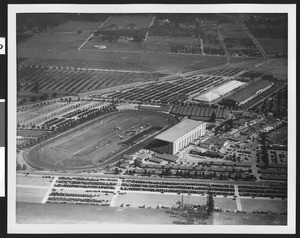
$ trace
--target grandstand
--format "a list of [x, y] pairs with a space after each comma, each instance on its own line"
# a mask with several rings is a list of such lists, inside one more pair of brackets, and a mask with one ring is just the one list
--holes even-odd
[[194, 98], [194, 100], [204, 103], [206, 103], [210, 104], [220, 98], [226, 95], [232, 91], [240, 87], [246, 84], [244, 83], [239, 81], [233, 80], [234, 81], [230, 81], [218, 87], [211, 90]]
[[240, 106], [246, 103], [257, 96], [271, 87], [274, 83], [267, 80], [260, 80], [248, 85], [248, 86], [240, 90], [231, 96], [226, 98], [222, 102], [223, 105], [234, 106]]
[[205, 123], [201, 121], [196, 121], [188, 119], [185, 119], [171, 128], [167, 130], [155, 137], [156, 140], [164, 141], [169, 143], [169, 153], [174, 155], [186, 146], [191, 142], [202, 136], [206, 133], [206, 123]]

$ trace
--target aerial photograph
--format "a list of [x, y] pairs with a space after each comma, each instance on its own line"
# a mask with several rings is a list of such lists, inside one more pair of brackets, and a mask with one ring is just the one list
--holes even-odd
[[288, 122], [287, 71], [288, 13], [68, 13], [16, 13], [17, 70], [16, 167], [16, 224], [92, 224], [197, 225], [249, 225], [286, 226], [288, 222], [288, 168]]

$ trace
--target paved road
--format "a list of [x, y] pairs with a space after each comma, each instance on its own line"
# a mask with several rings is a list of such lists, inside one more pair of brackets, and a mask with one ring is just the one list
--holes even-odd
[[220, 32], [220, 27], [225, 26], [223, 25], [219, 25], [217, 29], [220, 40], [223, 48], [225, 52], [225, 54], [227, 58], [227, 60], [226, 65], [229, 66], [230, 62], [230, 56], [228, 52], [227, 48], [223, 40], [222, 36]]

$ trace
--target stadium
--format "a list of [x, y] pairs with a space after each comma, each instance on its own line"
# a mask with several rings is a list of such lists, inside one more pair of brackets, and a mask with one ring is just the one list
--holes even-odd
[[38, 144], [24, 154], [26, 162], [37, 169], [64, 170], [80, 170], [100, 167], [104, 167], [117, 162], [121, 159], [125, 153], [133, 153], [142, 148], [152, 141], [155, 135], [163, 131], [176, 124], [178, 120], [170, 115], [156, 112], [125, 110], [127, 111], [113, 112], [105, 115], [81, 126], [77, 127], [72, 130]]
[[206, 125], [204, 122], [191, 120], [190, 119], [186, 119], [164, 132], [155, 137], [156, 140], [165, 141], [163, 142], [168, 142], [169, 146], [169, 154], [170, 154], [174, 155], [186, 146], [191, 142], [202, 136], [206, 133]]

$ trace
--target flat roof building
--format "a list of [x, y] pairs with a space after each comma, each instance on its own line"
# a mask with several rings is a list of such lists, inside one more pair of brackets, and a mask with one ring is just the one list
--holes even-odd
[[164, 141], [169, 143], [169, 154], [175, 154], [185, 147], [191, 142], [202, 136], [206, 133], [206, 123], [201, 121], [196, 121], [188, 119], [185, 119], [176, 125], [155, 137], [156, 140], [159, 140]]
[[234, 80], [232, 81], [230, 81], [205, 93], [200, 95], [200, 96], [194, 98], [194, 100], [200, 101], [201, 102], [210, 104], [221, 97], [225, 96], [226, 95], [232, 91], [246, 84], [242, 82]]
[[238, 91], [234, 94], [231, 96], [224, 99], [223, 103], [229, 105], [235, 106], [237, 105], [239, 106], [244, 104], [252, 99], [261, 93], [272, 87], [274, 83], [270, 81], [266, 80], [260, 80], [253, 83]]

